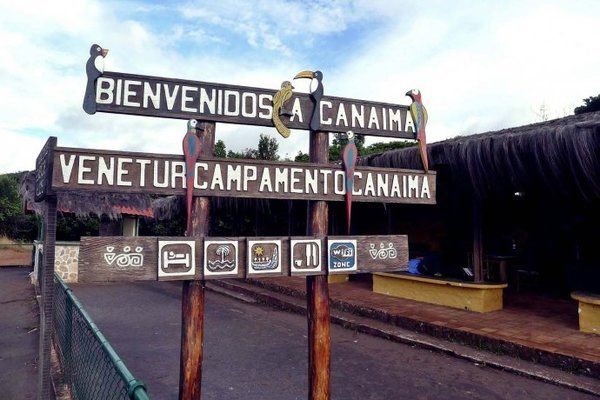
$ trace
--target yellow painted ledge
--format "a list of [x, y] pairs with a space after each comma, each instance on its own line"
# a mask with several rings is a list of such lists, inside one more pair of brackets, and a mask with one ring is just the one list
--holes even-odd
[[373, 291], [377, 293], [439, 305], [479, 312], [488, 312], [503, 309], [503, 289], [508, 286], [504, 284], [480, 284], [431, 278], [405, 274], [373, 273]]
[[581, 292], [572, 292], [571, 297], [579, 302], [578, 312], [579, 314], [579, 327], [580, 331], [600, 335], [600, 295], [592, 294]]
[[345, 274], [332, 274], [328, 275], [328, 283], [332, 284], [335, 283], [340, 283], [347, 282], [349, 279], [349, 275]]

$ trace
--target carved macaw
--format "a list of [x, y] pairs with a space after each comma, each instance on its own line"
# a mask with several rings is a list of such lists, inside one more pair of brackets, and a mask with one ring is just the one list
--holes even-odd
[[346, 200], [347, 226], [347, 233], [350, 234], [351, 226], [352, 195], [354, 186], [354, 173], [358, 151], [354, 141], [354, 133], [348, 130], [347, 134], [348, 142], [343, 151], [343, 163], [345, 174], [346, 192], [345, 196]]
[[103, 48], [97, 44], [93, 44], [90, 49], [90, 56], [86, 64], [87, 83], [84, 97], [83, 106], [84, 111], [89, 114], [94, 114], [96, 111], [96, 105], [95, 92], [96, 80], [101, 76], [104, 71], [104, 59], [108, 53], [109, 50]]
[[284, 125], [280, 118], [283, 108], [285, 104], [292, 96], [293, 91], [294, 87], [292, 85], [289, 81], [284, 81], [281, 85], [281, 89], [274, 95], [273, 100], [273, 105], [272, 120], [275, 127], [278, 132], [285, 138], [289, 137], [290, 133], [290, 129]]
[[424, 170], [428, 173], [428, 161], [427, 154], [426, 133], [425, 128], [428, 117], [427, 112], [422, 102], [421, 92], [417, 89], [414, 89], [406, 93], [414, 102], [410, 105], [410, 113], [415, 124], [416, 138], [419, 143], [420, 154]]
[[187, 219], [186, 230], [187, 234], [191, 234], [192, 208], [192, 204], [194, 185], [195, 164], [200, 152], [200, 140], [196, 134], [197, 121], [194, 119], [188, 120], [188, 128], [183, 140], [183, 151], [185, 159], [186, 177], [186, 203]]
[[321, 71], [314, 71], [306, 70], [298, 73], [294, 78], [295, 79], [303, 78], [307, 79], [311, 79], [310, 90], [309, 95], [312, 101], [314, 106], [309, 126], [312, 131], [317, 131], [320, 127], [320, 122], [321, 118], [320, 113], [320, 101], [323, 96], [324, 92], [324, 87], [322, 82], [323, 78], [323, 75]]

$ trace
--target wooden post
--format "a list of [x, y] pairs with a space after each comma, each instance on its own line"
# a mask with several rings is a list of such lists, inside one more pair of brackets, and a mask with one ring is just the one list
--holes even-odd
[[[199, 400], [201, 396], [201, 381], [203, 346], [204, 291], [204, 281], [192, 280], [187, 280], [183, 282], [182, 295], [182, 316], [179, 400]], [[210, 217], [210, 199], [206, 197], [194, 197], [192, 211], [192, 230], [189, 236], [204, 236], [209, 233]], [[215, 138], [215, 123], [199, 123], [201, 148], [200, 157], [204, 159], [213, 157]]]
[[474, 282], [484, 282], [483, 261], [482, 227], [482, 207], [481, 200], [474, 196], [473, 201], [473, 264]]
[[[309, 357], [308, 370], [309, 391], [308, 400], [328, 400], [330, 396], [330, 315], [328, 285], [327, 275], [319, 275], [306, 277]], [[328, 205], [326, 201], [310, 201], [309, 234], [323, 237], [327, 235], [328, 225]], [[328, 133], [319, 131], [315, 132], [311, 131], [309, 152], [310, 162], [324, 164], [328, 163]]]
[[43, 255], [42, 275], [39, 283], [41, 287], [41, 304], [39, 344], [38, 387], [38, 399], [48, 399], [53, 396], [52, 385], [50, 373], [51, 343], [53, 324], [54, 300], [54, 273], [57, 211], [57, 202], [55, 197], [47, 197], [44, 204], [45, 218], [44, 228]]

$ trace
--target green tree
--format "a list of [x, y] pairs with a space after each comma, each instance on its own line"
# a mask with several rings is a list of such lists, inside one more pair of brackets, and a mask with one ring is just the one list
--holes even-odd
[[0, 233], [7, 235], [8, 223], [12, 218], [21, 213], [20, 201], [18, 191], [18, 179], [16, 174], [6, 174], [0, 176], [0, 226], [2, 230]]
[[304, 153], [301, 151], [299, 151], [294, 160], [296, 162], [309, 162], [309, 155], [310, 154]]
[[33, 213], [27, 215], [24, 211], [23, 205], [19, 191], [19, 182], [23, 173], [12, 173], [0, 175], [0, 236], [5, 236], [15, 240], [32, 240], [36, 238], [37, 233], [38, 219]]
[[579, 106], [574, 109], [574, 112], [576, 115], [590, 112], [599, 111], [600, 111], [600, 93], [599, 95], [590, 97], [585, 99], [583, 99], [584, 105]]
[[[329, 148], [329, 161], [341, 161], [343, 153], [344, 148], [348, 142], [346, 134], [338, 133], [334, 134], [334, 138], [332, 144]], [[355, 144], [357, 148], [359, 155], [363, 151], [364, 143], [365, 139], [363, 135], [357, 134], [355, 137]]]
[[411, 141], [394, 141], [392, 142], [386, 142], [388, 143], [380, 142], [374, 143], [365, 147], [361, 153], [360, 152], [361, 156], [365, 156], [375, 154], [382, 153], [389, 150], [399, 149], [409, 147], [415, 146], [417, 142]]
[[230, 150], [227, 153], [227, 158], [242, 159], [256, 159], [257, 157], [257, 150], [255, 149], [246, 148], [244, 150], [237, 152]]
[[57, 220], [56, 232], [57, 240], [68, 241], [79, 241], [81, 236], [98, 236], [100, 222], [98, 216], [77, 216], [73, 214], [59, 213]]
[[269, 138], [267, 135], [261, 134], [259, 139], [258, 146], [257, 154], [256, 158], [262, 160], [277, 160], [280, 158], [278, 154], [279, 144], [275, 138]]
[[218, 140], [215, 144], [214, 152], [214, 156], [219, 158], [223, 158], [227, 157], [226, 147], [224, 141], [222, 140]]

